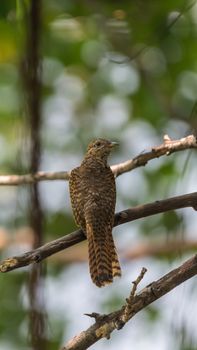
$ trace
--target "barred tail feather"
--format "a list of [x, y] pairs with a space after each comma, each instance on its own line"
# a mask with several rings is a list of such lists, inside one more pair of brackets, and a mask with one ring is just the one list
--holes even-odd
[[101, 283], [99, 281], [97, 276], [98, 276], [97, 266], [95, 250], [94, 246], [94, 242], [93, 235], [89, 234], [88, 236], [87, 234], [88, 242], [88, 246], [89, 262], [89, 266], [91, 278], [94, 284], [95, 284], [99, 287], [101, 287]]
[[108, 236], [107, 234], [108, 244], [110, 248], [110, 252], [109, 253], [111, 257], [112, 261], [112, 273], [113, 277], [121, 277], [121, 269], [118, 257], [115, 246], [111, 230], [108, 230]]
[[97, 233], [97, 235], [94, 234], [92, 226], [87, 224], [86, 227], [89, 251], [89, 260], [90, 274], [93, 282], [99, 287], [100, 287], [104, 286], [113, 282], [112, 262], [111, 258], [112, 258], [108, 248], [108, 243], [106, 239], [106, 234]]

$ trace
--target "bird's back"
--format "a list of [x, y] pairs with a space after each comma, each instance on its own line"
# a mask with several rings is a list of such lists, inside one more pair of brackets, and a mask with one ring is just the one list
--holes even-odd
[[85, 216], [87, 217], [95, 214], [95, 221], [97, 217], [99, 221], [102, 217], [102, 224], [110, 224], [111, 227], [113, 227], [114, 215], [116, 199], [116, 190], [114, 176], [110, 168], [110, 167], [99, 166], [92, 162], [87, 162], [83, 162], [81, 166], [76, 168], [72, 170], [69, 181], [70, 194], [72, 207], [76, 223], [85, 231]]

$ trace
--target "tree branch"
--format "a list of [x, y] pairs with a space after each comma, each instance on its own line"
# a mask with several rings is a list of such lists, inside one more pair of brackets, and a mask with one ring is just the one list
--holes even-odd
[[[82, 241], [86, 239], [85, 235], [84, 235], [82, 230], [78, 230], [44, 245], [36, 249], [30, 251], [21, 255], [9, 258], [4, 260], [0, 265], [0, 272], [6, 272], [34, 263], [39, 262], [54, 254], [58, 252]], [[191, 207], [195, 210], [197, 210], [197, 192], [192, 193], [150, 203], [131, 208], [125, 210], [115, 214], [115, 218], [114, 227], [137, 219], [142, 218], [164, 212], [188, 207]]]
[[[191, 278], [197, 274], [197, 255], [188, 260], [179, 267], [173, 270], [158, 280], [146, 286], [142, 291], [135, 295], [135, 291], [132, 287], [132, 291], [129, 297], [126, 301], [122, 308], [118, 310], [107, 315], [100, 315], [95, 313], [88, 315], [95, 318], [95, 323], [89, 328], [73, 338], [61, 349], [63, 350], [83, 350], [87, 349], [101, 339], [105, 337], [109, 339], [112, 332], [116, 329], [120, 329], [124, 326], [125, 322], [123, 320], [125, 313], [125, 309], [129, 306], [129, 315], [126, 319], [126, 322], [136, 315], [137, 313], [156, 300], [157, 300], [185, 281]], [[143, 276], [144, 271], [142, 271], [140, 275], [134, 283], [134, 284], [138, 284], [139, 281]]]
[[[155, 234], [152, 239], [140, 241], [139, 243], [129, 246], [127, 245], [126, 249], [121, 249], [119, 252], [120, 259], [128, 260], [132, 260], [137, 259], [148, 256], [154, 257], [158, 257], [167, 256], [174, 257], [178, 254], [192, 253], [197, 250], [197, 239], [189, 239], [185, 237], [195, 236], [195, 233], [183, 232], [177, 232], [175, 236], [169, 237], [166, 240], [166, 234], [162, 232], [156, 239]], [[33, 244], [34, 238], [32, 230], [30, 227], [22, 227], [23, 226], [13, 231], [6, 230], [2, 227], [0, 227], [0, 253], [6, 249], [13, 250], [18, 248], [18, 246], [23, 247], [28, 247], [28, 249], [33, 249]], [[84, 244], [77, 245], [73, 245], [66, 253], [62, 250], [59, 254], [52, 255], [49, 262], [61, 264], [61, 265], [69, 263], [82, 262], [87, 262], [88, 258], [88, 252], [86, 243], [84, 240]]]
[[[151, 160], [165, 155], [169, 155], [175, 152], [186, 150], [192, 148], [197, 148], [197, 140], [194, 135], [190, 135], [184, 138], [177, 140], [171, 140], [168, 135], [164, 135], [164, 141], [160, 146], [154, 147], [149, 151], [140, 154], [134, 158], [126, 161], [122, 163], [111, 166], [111, 168], [115, 176], [116, 177], [126, 172], [128, 172], [140, 166], [144, 166]], [[61, 172], [39, 172], [35, 174], [17, 175], [4, 175], [0, 176], [0, 185], [12, 185], [31, 184], [38, 181], [59, 180], [69, 180], [70, 171], [63, 171]]]
[[184, 150], [192, 148], [197, 148], [197, 139], [194, 135], [190, 135], [184, 138], [182, 138], [178, 140], [171, 140], [169, 136], [168, 135], [164, 135], [163, 142], [160, 146], [154, 147], [148, 152], [142, 153], [137, 156], [134, 158], [125, 162], [112, 166], [111, 168], [116, 177], [126, 172], [128, 172], [136, 168], [141, 166], [145, 166], [149, 161], [153, 159], [158, 158], [165, 155], [168, 156], [173, 153]]
[[63, 172], [37, 172], [36, 174], [16, 175], [1, 175], [0, 178], [0, 185], [16, 185], [31, 184], [40, 181], [59, 180], [69, 180], [69, 172], [65, 171], [66, 172], [61, 171]]

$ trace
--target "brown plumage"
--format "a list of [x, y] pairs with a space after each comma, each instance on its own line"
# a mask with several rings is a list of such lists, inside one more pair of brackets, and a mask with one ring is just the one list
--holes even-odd
[[113, 282], [113, 277], [117, 276], [121, 276], [121, 270], [112, 235], [112, 230], [114, 221], [114, 217], [116, 197], [116, 190], [114, 176], [110, 168], [107, 164], [107, 159], [112, 149], [117, 143], [102, 139], [98, 139], [91, 142], [88, 147], [85, 157], [80, 166], [72, 170], [69, 181], [70, 194], [73, 211], [76, 223], [82, 228], [87, 237], [88, 241], [89, 260], [90, 274], [93, 281], [99, 288]]

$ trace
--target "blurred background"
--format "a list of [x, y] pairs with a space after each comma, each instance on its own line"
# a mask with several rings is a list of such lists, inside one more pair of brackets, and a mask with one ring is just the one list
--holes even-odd
[[[167, 0], [163, 2], [139, 0], [135, 2], [101, 1], [42, 0], [36, 8], [30, 0], [6, 0], [0, 6], [0, 174], [24, 174], [31, 171], [60, 171], [69, 170], [80, 164], [89, 141], [98, 136], [121, 142], [120, 146], [110, 159], [110, 165], [125, 161], [162, 143], [165, 133], [175, 140], [197, 131], [197, 1]], [[113, 232], [122, 267], [123, 277], [106, 288], [100, 290], [91, 283], [88, 269], [86, 241], [47, 259], [38, 273], [31, 267], [20, 269], [0, 276], [0, 348], [4, 350], [30, 349], [41, 350], [56, 350], [72, 337], [92, 324], [92, 320], [82, 314], [94, 312], [107, 313], [120, 307], [130, 292], [132, 282], [138, 275], [142, 266], [149, 269], [140, 287], [153, 281], [180, 264], [197, 249], [197, 215], [191, 208], [147, 218], [116, 227]], [[27, 251], [40, 244], [62, 236], [76, 229], [71, 210], [67, 181], [47, 181], [35, 186], [0, 186], [0, 247], [1, 259]], [[141, 312], [119, 332], [114, 332], [110, 340], [102, 340], [93, 346], [95, 350], [116, 349], [126, 349], [193, 350], [197, 348], [196, 322], [197, 318], [196, 280], [193, 278]], [[117, 211], [140, 204], [196, 191], [196, 152], [191, 150], [154, 160], [144, 166], [117, 178]]]

